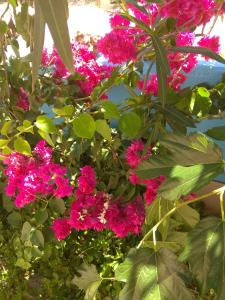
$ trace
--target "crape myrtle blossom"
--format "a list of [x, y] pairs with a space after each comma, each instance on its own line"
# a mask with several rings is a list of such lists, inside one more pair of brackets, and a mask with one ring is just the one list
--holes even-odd
[[8, 196], [15, 197], [14, 203], [19, 209], [36, 200], [40, 197], [46, 197], [54, 195], [57, 198], [61, 198], [71, 196], [73, 187], [69, 183], [69, 179], [66, 177], [67, 169], [59, 164], [54, 163], [52, 157], [52, 149], [46, 145], [46, 141], [42, 140], [36, 145], [31, 156], [26, 155], [16, 152], [6, 155], [5, 161], [3, 161], [6, 166], [4, 173], [7, 177], [6, 193]]

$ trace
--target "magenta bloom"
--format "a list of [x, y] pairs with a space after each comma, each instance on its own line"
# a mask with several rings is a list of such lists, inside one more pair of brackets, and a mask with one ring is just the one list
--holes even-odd
[[[219, 53], [220, 49], [220, 40], [219, 36], [215, 36], [211, 37], [209, 36], [205, 36], [203, 37], [198, 41], [198, 45], [201, 47], [204, 47], [209, 49], [213, 51], [214, 52]], [[205, 60], [209, 60], [210, 58], [206, 56], [205, 55]]]
[[110, 62], [114, 64], [120, 64], [132, 59], [133, 61], [136, 57], [137, 49], [134, 43], [134, 36], [133, 36], [128, 32], [124, 30], [120, 30], [116, 29], [109, 32], [111, 33], [106, 34], [103, 38], [98, 41], [97, 45], [98, 51], [104, 55], [109, 61]]
[[66, 218], [62, 218], [60, 219], [55, 219], [53, 222], [51, 227], [54, 232], [56, 238], [59, 240], [65, 239], [71, 232], [71, 228], [69, 222], [70, 221]]
[[52, 149], [45, 144], [47, 143], [43, 140], [36, 145], [33, 152], [33, 156], [28, 156], [15, 152], [8, 155], [4, 161], [6, 168], [4, 172], [8, 179], [6, 187], [6, 194], [9, 196], [15, 196], [15, 205], [20, 208], [36, 200], [38, 196], [45, 197], [53, 195], [57, 198], [61, 198], [72, 194], [72, 187], [69, 183], [69, 180], [65, 176], [67, 172], [66, 168], [52, 161]]
[[19, 93], [16, 105], [17, 106], [21, 108], [26, 112], [29, 111], [30, 107], [30, 106], [28, 98], [28, 93], [22, 88], [24, 87], [20, 87], [19, 89]]

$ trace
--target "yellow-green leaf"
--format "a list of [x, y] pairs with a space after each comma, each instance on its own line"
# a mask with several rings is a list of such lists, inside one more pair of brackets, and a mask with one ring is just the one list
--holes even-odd
[[111, 130], [109, 126], [106, 121], [107, 120], [97, 120], [96, 123], [96, 131], [106, 139], [106, 140], [111, 141], [112, 139], [111, 134]]
[[48, 133], [55, 133], [56, 131], [56, 127], [52, 120], [49, 118], [43, 115], [42, 116], [38, 116], [35, 123], [36, 127], [41, 130]]
[[27, 155], [31, 155], [31, 148], [28, 142], [22, 138], [20, 137], [18, 138], [14, 141], [14, 147], [17, 152]]

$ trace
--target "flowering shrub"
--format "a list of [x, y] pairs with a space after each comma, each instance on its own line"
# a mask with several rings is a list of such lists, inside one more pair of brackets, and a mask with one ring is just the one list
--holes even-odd
[[[207, 136], [220, 140], [224, 139], [224, 127], [212, 128], [203, 134], [195, 131], [191, 134], [186, 133], [204, 118], [218, 118], [224, 115], [224, 79], [213, 88], [202, 85], [187, 89], [181, 88], [188, 75], [197, 65], [199, 57], [225, 62], [219, 54], [219, 38], [204, 32], [205, 26], [212, 16], [216, 18], [224, 13], [224, 1], [158, 1], [154, 3], [147, 1], [120, 1], [117, 9], [110, 17], [111, 31], [101, 38], [87, 40], [77, 37], [71, 43], [66, 34], [66, 13], [63, 1], [35, 1], [36, 14], [33, 21], [28, 8], [30, 1], [21, 1], [21, 11], [14, 9], [16, 24], [0, 21], [0, 38], [3, 44], [0, 69], [1, 125], [0, 147], [1, 169], [1, 226], [3, 233], [0, 238], [1, 256], [0, 266], [2, 270], [0, 294], [2, 299], [10, 290], [10, 297], [40, 299], [89, 299], [165, 299], [223, 299], [223, 261], [224, 227], [223, 187], [202, 197], [196, 193], [224, 171], [224, 162], [219, 146]], [[8, 42], [15, 47], [17, 35], [21, 35], [32, 48], [32, 63], [29, 58], [7, 57]], [[205, 217], [198, 200], [213, 194], [220, 194], [220, 217]], [[46, 22], [49, 26], [56, 45], [52, 49], [40, 49], [41, 34]], [[115, 87], [127, 89], [128, 96], [118, 104], [117, 99], [111, 99], [110, 90]], [[23, 286], [17, 287], [17, 280], [24, 277]], [[202, 34], [196, 34], [195, 28], [202, 25]], [[105, 57], [106, 63], [100, 63], [99, 54]], [[58, 20], [58, 26], [52, 20]], [[46, 14], [51, 11], [51, 18]]]

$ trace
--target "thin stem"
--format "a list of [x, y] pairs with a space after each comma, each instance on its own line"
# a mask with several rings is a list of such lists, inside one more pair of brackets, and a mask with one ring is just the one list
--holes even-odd
[[220, 203], [221, 213], [222, 221], [225, 221], [224, 206], [224, 200], [223, 202], [224, 198], [223, 200], [224, 193], [224, 189], [222, 192], [221, 190], [220, 197]]
[[[159, 225], [163, 223], [165, 219], [171, 215], [178, 209], [183, 206], [197, 202], [210, 196], [215, 195], [221, 195], [225, 190], [225, 186], [222, 187], [211, 192], [200, 196], [192, 200], [181, 202], [183, 203], [180, 203], [163, 216], [161, 220], [146, 233], [143, 238], [138, 245], [137, 248], [138, 249], [142, 246], [143, 242], [151, 235], [151, 233], [158, 229]], [[223, 216], [224, 218], [224, 215]]]

